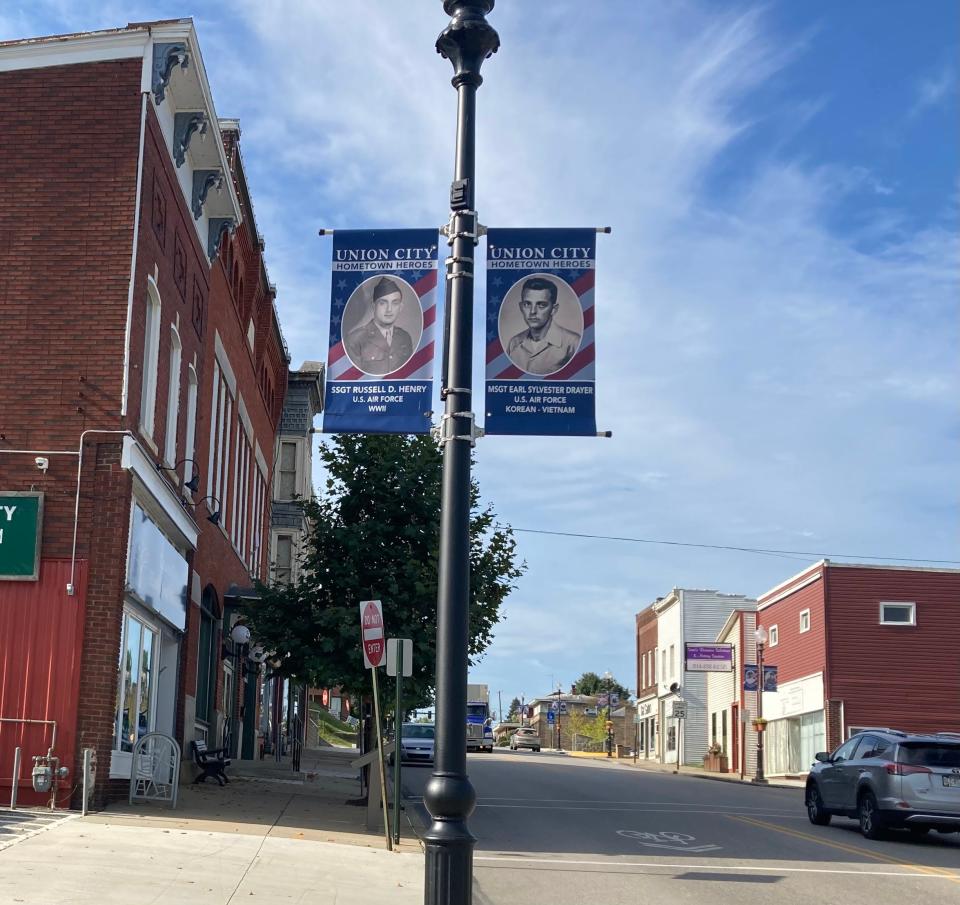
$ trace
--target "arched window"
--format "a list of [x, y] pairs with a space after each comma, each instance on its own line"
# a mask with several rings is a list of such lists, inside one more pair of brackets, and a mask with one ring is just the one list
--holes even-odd
[[197, 410], [198, 380], [194, 366], [189, 364], [187, 372], [187, 389], [186, 432], [184, 452], [184, 464], [183, 479], [185, 483], [195, 474], [200, 475], [198, 464], [194, 461], [195, 455], [196, 421]]
[[169, 369], [165, 436], [164, 443], [164, 458], [169, 465], [174, 466], [177, 460], [177, 438], [179, 415], [180, 389], [180, 377], [182, 357], [182, 346], [176, 326], [171, 325]]
[[140, 419], [141, 432], [152, 441], [154, 432], [157, 386], [157, 376], [159, 352], [161, 307], [159, 291], [152, 277], [148, 277], [147, 291], [145, 305], [145, 320]]
[[219, 658], [218, 654], [221, 628], [221, 611], [216, 591], [212, 585], [207, 585], [202, 592], [198, 646], [198, 665], [196, 695], [196, 719], [211, 725], [215, 720], [215, 705]]

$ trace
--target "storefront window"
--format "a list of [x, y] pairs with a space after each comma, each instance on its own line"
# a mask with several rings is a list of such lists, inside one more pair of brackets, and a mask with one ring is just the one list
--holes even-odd
[[158, 646], [157, 632], [130, 614], [125, 612], [119, 668], [117, 719], [114, 729], [114, 749], [131, 753], [138, 738], [152, 730], [155, 719], [155, 695], [154, 691], [157, 673], [155, 657]]

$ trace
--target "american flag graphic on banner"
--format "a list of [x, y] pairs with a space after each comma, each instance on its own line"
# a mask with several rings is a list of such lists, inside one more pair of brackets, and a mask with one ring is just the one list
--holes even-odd
[[324, 432], [355, 433], [427, 433], [431, 426], [431, 413], [438, 263], [437, 230], [335, 231], [334, 235], [330, 327], [324, 423]]
[[487, 232], [486, 408], [485, 433], [490, 434], [552, 435], [592, 435], [596, 434], [595, 401], [594, 293], [596, 229], [495, 229]]

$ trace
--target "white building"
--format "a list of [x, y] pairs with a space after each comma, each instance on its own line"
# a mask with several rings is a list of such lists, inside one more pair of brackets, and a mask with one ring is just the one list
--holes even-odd
[[[658, 623], [658, 684], [658, 759], [663, 763], [685, 763], [700, 766], [709, 745], [708, 730], [707, 673], [685, 671], [685, 643], [713, 643], [732, 612], [737, 609], [755, 611], [757, 602], [742, 595], [730, 595], [711, 590], [674, 588], [670, 593], [653, 604]], [[686, 718], [682, 721], [673, 718], [673, 703], [680, 700], [686, 701]]]
[[732, 649], [732, 671], [707, 673], [708, 727], [708, 742], [718, 744], [727, 760], [730, 772], [753, 775], [756, 768], [757, 734], [749, 720], [757, 716], [757, 693], [743, 691], [743, 664], [756, 664], [756, 609], [736, 609], [731, 612], [725, 624], [716, 637], [716, 642], [730, 644]]

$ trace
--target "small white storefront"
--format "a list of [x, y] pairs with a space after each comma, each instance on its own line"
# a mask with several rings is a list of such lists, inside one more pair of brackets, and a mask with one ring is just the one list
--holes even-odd
[[636, 720], [638, 725], [638, 756], [646, 759], [657, 759], [657, 722], [658, 700], [655, 695], [637, 702]]
[[188, 551], [196, 548], [197, 526], [188, 518], [172, 490], [158, 475], [155, 467], [136, 442], [126, 437], [121, 464], [133, 473], [133, 492], [118, 668], [116, 710], [110, 766], [110, 778], [129, 778], [134, 747], [138, 739], [152, 730], [175, 736], [178, 681], [181, 659], [181, 644], [187, 617]]
[[763, 715], [768, 721], [764, 737], [765, 759], [765, 770], [768, 775], [798, 774], [807, 772], [814, 761], [814, 755], [825, 748], [824, 690], [822, 671], [810, 676], [780, 685], [777, 692], [764, 692], [763, 697]]

